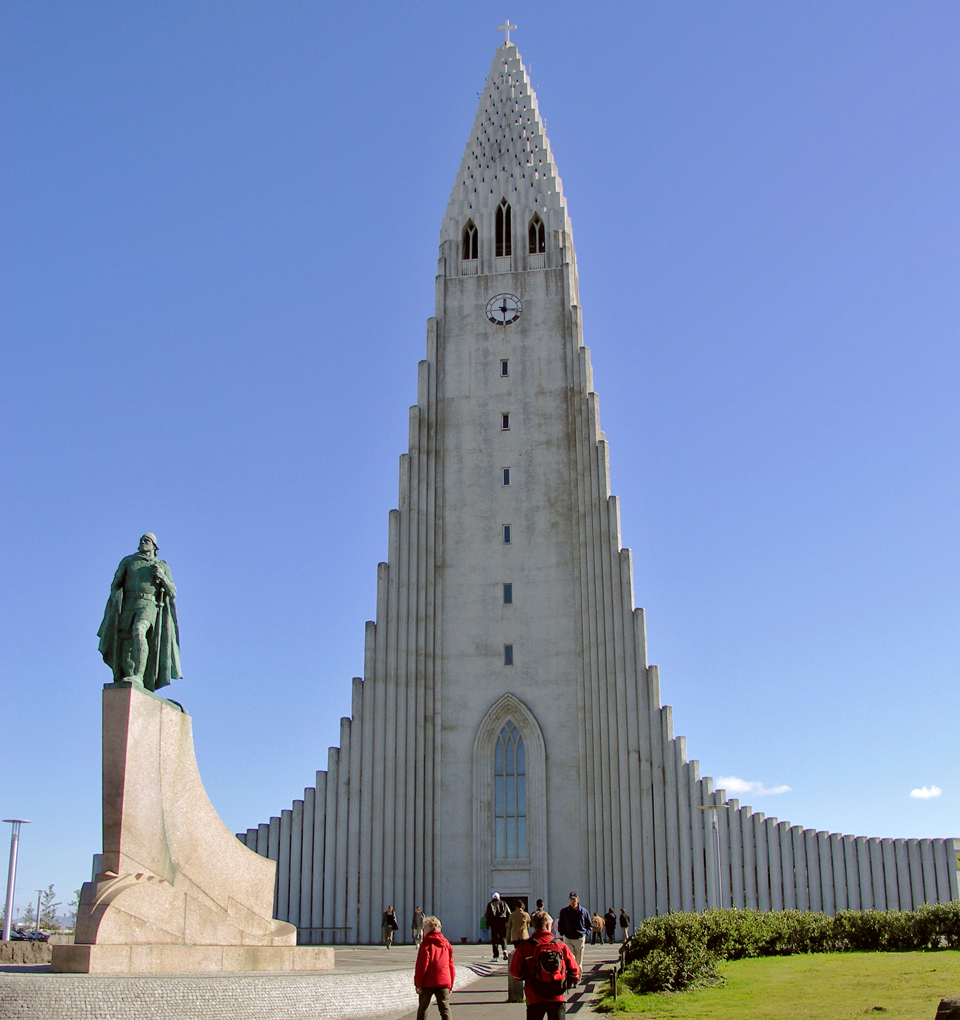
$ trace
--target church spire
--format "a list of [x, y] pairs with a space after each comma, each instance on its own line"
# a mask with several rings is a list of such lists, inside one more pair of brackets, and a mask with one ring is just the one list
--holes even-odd
[[516, 243], [526, 250], [529, 225], [537, 216], [544, 225], [547, 236], [563, 231], [569, 244], [571, 229], [561, 182], [528, 73], [506, 27], [516, 28], [507, 21], [504, 28], [507, 39], [496, 52], [449, 201], [441, 234], [441, 242], [462, 242], [462, 235], [468, 224], [478, 226], [481, 237], [481, 249], [485, 250], [484, 238], [493, 239], [497, 210], [504, 201], [510, 206]]

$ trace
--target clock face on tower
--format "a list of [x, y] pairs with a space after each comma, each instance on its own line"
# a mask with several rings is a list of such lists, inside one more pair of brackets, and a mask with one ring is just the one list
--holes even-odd
[[486, 313], [488, 319], [495, 324], [506, 325], [518, 320], [522, 312], [522, 302], [517, 296], [507, 293], [496, 295], [487, 302]]

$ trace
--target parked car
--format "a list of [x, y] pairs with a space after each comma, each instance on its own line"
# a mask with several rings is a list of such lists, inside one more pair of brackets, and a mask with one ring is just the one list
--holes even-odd
[[11, 941], [16, 940], [26, 941], [47, 942], [49, 938], [49, 934], [41, 931], [39, 932], [32, 930], [27, 931], [14, 928], [11, 932]]

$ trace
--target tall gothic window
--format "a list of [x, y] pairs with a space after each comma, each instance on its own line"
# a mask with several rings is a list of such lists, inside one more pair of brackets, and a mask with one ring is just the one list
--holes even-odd
[[519, 732], [512, 721], [507, 721], [498, 738], [495, 753], [495, 855], [497, 859], [527, 858], [527, 823], [525, 755], [523, 742]]
[[536, 213], [529, 223], [528, 234], [528, 254], [537, 254], [545, 252], [545, 229], [543, 221]]
[[477, 228], [471, 219], [469, 219], [462, 232], [462, 260], [476, 260], [478, 257], [478, 233]]
[[495, 256], [500, 257], [506, 257], [512, 254], [511, 206], [503, 198], [496, 211], [495, 226]]

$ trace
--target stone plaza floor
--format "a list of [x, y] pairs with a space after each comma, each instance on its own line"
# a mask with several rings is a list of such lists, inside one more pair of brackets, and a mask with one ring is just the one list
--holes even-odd
[[[226, 974], [116, 975], [51, 974], [48, 967], [0, 966], [0, 1020], [237, 1020], [413, 1020], [416, 1015], [416, 997], [413, 986], [416, 946], [404, 945], [388, 948], [380, 946], [337, 946], [333, 971], [297, 974], [255, 973]], [[507, 968], [504, 961], [491, 961], [489, 945], [455, 945], [457, 980], [450, 1007], [457, 1020], [523, 1020], [524, 1004], [507, 1002]], [[584, 982], [568, 996], [567, 1013], [588, 1012], [596, 993], [619, 955], [619, 944], [585, 947]], [[431, 1004], [427, 1017], [438, 1017], [435, 1004]]]

